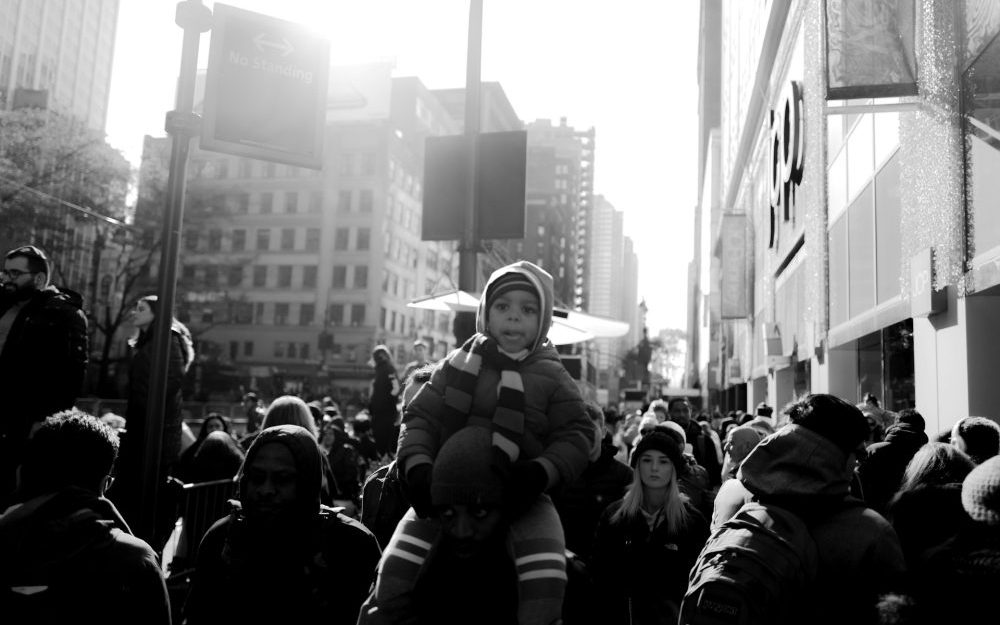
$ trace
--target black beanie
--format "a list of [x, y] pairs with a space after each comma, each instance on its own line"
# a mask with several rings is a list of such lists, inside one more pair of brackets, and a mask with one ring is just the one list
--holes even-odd
[[681, 473], [686, 464], [683, 458], [683, 444], [675, 434], [663, 426], [657, 426], [653, 431], [642, 436], [635, 446], [630, 459], [630, 465], [635, 468], [642, 453], [648, 450], [656, 450], [665, 454], [672, 462], [677, 473]]
[[795, 404], [789, 412], [791, 422], [820, 434], [832, 442], [845, 453], [850, 453], [856, 450], [867, 438], [869, 431], [867, 419], [857, 407], [835, 396], [827, 394], [810, 394]]
[[520, 290], [532, 293], [541, 300], [541, 298], [536, 287], [528, 277], [520, 272], [512, 271], [501, 276], [490, 285], [486, 297], [486, 308], [487, 314], [495, 299], [505, 293], [515, 290]]
[[493, 470], [492, 433], [489, 429], [479, 426], [467, 426], [451, 436], [440, 449], [432, 470], [431, 489], [431, 498], [434, 506], [442, 506], [455, 504], [476, 505], [487, 507], [497, 507], [503, 503], [503, 484], [497, 471]]

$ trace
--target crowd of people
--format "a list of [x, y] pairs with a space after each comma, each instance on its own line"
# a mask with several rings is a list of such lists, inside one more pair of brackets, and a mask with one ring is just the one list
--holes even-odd
[[[856, 404], [828, 394], [805, 395], [777, 411], [765, 404], [723, 416], [695, 415], [687, 398], [656, 399], [639, 411], [625, 415], [584, 400], [546, 336], [552, 318], [552, 277], [523, 260], [493, 273], [481, 297], [475, 335], [450, 353], [429, 362], [422, 353], [398, 375], [388, 349], [377, 345], [372, 354], [375, 376], [369, 409], [345, 419], [333, 400], [280, 396], [265, 404], [254, 393], [245, 396], [246, 431], [238, 432], [223, 414], [206, 415], [194, 440], [184, 442], [170, 384], [161, 468], [182, 483], [231, 482], [231, 500], [226, 512], [199, 537], [182, 578], [161, 566], [167, 534], [178, 514], [167, 505], [149, 538], [133, 534], [142, 503], [140, 457], [132, 432], [144, 432], [149, 332], [157, 313], [155, 297], [136, 303], [132, 395], [121, 439], [113, 424], [76, 410], [55, 392], [0, 409], [4, 511], [0, 518], [0, 612], [15, 622], [210, 623], [326, 622], [364, 625], [442, 623], [530, 624], [903, 623], [979, 620], [995, 611], [989, 590], [1000, 581], [1000, 426], [990, 418], [962, 415], [947, 432], [929, 432], [918, 410], [885, 411], [871, 395]], [[5, 259], [0, 310], [0, 369], [12, 377], [28, 336], [47, 333], [48, 347], [72, 343], [81, 319], [71, 297], [48, 285], [44, 253], [31, 247], [14, 249]], [[186, 328], [173, 322], [170, 377], [182, 377], [192, 355]], [[75, 373], [60, 370], [52, 386], [80, 384]], [[61, 347], [51, 356], [76, 362], [74, 348]]]

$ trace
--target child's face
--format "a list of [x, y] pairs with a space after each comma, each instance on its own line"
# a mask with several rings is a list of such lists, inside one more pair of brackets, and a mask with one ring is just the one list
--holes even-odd
[[494, 300], [488, 311], [488, 332], [505, 352], [516, 352], [529, 347], [534, 343], [539, 330], [540, 310], [539, 298], [533, 293], [525, 290], [511, 290], [502, 294]]

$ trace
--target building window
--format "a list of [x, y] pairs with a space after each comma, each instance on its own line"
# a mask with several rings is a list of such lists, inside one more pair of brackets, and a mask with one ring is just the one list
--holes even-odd
[[218, 286], [219, 272], [219, 266], [210, 264], [205, 266], [204, 271], [205, 278], [204, 281], [205, 286], [209, 288], [215, 288]]
[[354, 165], [354, 159], [352, 154], [342, 154], [339, 163], [339, 175], [344, 176], [352, 176]]
[[257, 229], [257, 240], [256, 249], [259, 251], [268, 251], [270, 246], [270, 229]]
[[313, 323], [315, 315], [315, 305], [311, 303], [304, 303], [300, 305], [299, 314], [299, 326], [308, 326]]
[[186, 230], [184, 237], [184, 243], [186, 251], [196, 251], [198, 246], [199, 238], [199, 234], [197, 230]]
[[365, 176], [371, 176], [375, 174], [376, 164], [376, 154], [368, 152], [361, 155], [361, 174]]
[[370, 213], [373, 209], [373, 192], [369, 189], [365, 189], [360, 191], [360, 204], [359, 208], [361, 213]]
[[357, 265], [354, 269], [354, 288], [359, 289], [366, 289], [368, 285], [368, 267], [365, 265]]
[[302, 286], [305, 288], [315, 288], [317, 283], [317, 266], [303, 266], [303, 277]]
[[281, 250], [286, 251], [294, 250], [295, 245], [295, 228], [283, 228], [281, 231]]
[[211, 252], [217, 252], [221, 250], [222, 233], [221, 229], [210, 229], [208, 237], [208, 250]]
[[239, 265], [229, 267], [227, 283], [231, 287], [237, 287], [241, 286], [243, 279], [243, 267]]
[[282, 265], [278, 267], [278, 282], [277, 286], [280, 288], [291, 288], [292, 272], [292, 266], [286, 265]]
[[195, 278], [195, 267], [192, 265], [184, 265], [182, 269], [182, 278], [186, 281], [193, 281]]
[[233, 302], [231, 308], [231, 318], [235, 324], [251, 324], [253, 321], [253, 305], [249, 302]]
[[265, 266], [258, 266], [260, 265], [254, 267], [253, 280], [253, 287], [266, 287], [267, 267]]
[[268, 214], [272, 213], [274, 194], [269, 192], [261, 193], [260, 200], [260, 214]]
[[309, 206], [309, 213], [320, 213], [322, 209], [323, 195], [321, 191], [315, 191], [310, 193]]
[[340, 265], [335, 265], [333, 268], [332, 288], [337, 289], [342, 289], [346, 288], [346, 266]]
[[337, 208], [338, 212], [347, 213], [351, 212], [351, 199], [352, 193], [349, 191], [340, 191], [338, 194], [338, 203]]
[[370, 246], [370, 228], [359, 228], [357, 232], [357, 237], [356, 250], [369, 250]]
[[288, 344], [282, 341], [278, 341], [274, 343], [274, 350], [273, 354], [275, 358], [284, 358], [286, 355], [286, 345]]
[[254, 305], [254, 323], [261, 325], [264, 323], [264, 312], [265, 306], [263, 302], [259, 302]]
[[299, 358], [305, 360], [310, 358], [310, 344], [304, 342], [299, 344]]
[[294, 214], [298, 212], [298, 193], [294, 192], [285, 192], [285, 212], [289, 214]]
[[254, 341], [243, 341], [243, 357], [252, 357], [254, 353]]
[[365, 312], [366, 306], [363, 304], [351, 304], [351, 326], [359, 326], [364, 324], [365, 318]]
[[306, 251], [318, 251], [320, 248], [320, 244], [321, 232], [320, 228], [308, 228], [306, 231], [306, 238], [305, 247]]
[[239, 353], [239, 341], [229, 341], [229, 360], [234, 361], [238, 359]]
[[246, 246], [246, 230], [242, 229], [234, 229], [232, 233], [232, 251], [236, 252], [245, 250]]
[[288, 324], [289, 310], [289, 303], [276, 303], [274, 310], [274, 325], [284, 326]]
[[235, 214], [247, 214], [249, 211], [249, 194], [245, 193], [240, 193], [235, 196]]
[[328, 312], [327, 314], [329, 323], [335, 326], [341, 326], [344, 322], [344, 304], [330, 304], [328, 307]]
[[338, 251], [343, 251], [348, 249], [349, 241], [349, 228], [337, 228], [335, 232], [335, 238], [334, 249]]

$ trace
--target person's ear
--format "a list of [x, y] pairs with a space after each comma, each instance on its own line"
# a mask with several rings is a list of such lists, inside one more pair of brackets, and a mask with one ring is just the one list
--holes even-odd
[[112, 486], [114, 482], [115, 478], [111, 475], [105, 475], [101, 480], [98, 489], [98, 494], [103, 497], [106, 493]]
[[38, 272], [33, 275], [33, 281], [37, 289], [42, 289], [46, 287], [48, 283], [48, 275], [43, 272]]

